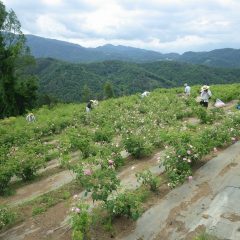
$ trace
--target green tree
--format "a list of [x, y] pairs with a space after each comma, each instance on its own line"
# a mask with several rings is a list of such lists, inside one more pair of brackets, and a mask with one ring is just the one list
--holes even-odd
[[0, 0], [0, 118], [8, 117], [8, 116], [21, 114], [25, 112], [25, 110], [33, 107], [36, 99], [36, 91], [38, 87], [36, 78], [34, 76], [30, 76], [27, 72], [25, 68], [34, 62], [34, 60], [25, 44], [25, 38], [21, 30], [21, 25], [17, 18], [17, 17], [13, 10], [7, 11], [5, 7]]
[[107, 81], [104, 85], [104, 97], [106, 98], [110, 98], [114, 97], [114, 94], [112, 84], [111, 82]]
[[89, 101], [91, 97], [91, 91], [87, 84], [86, 83], [83, 87], [82, 92], [82, 101], [85, 102]]

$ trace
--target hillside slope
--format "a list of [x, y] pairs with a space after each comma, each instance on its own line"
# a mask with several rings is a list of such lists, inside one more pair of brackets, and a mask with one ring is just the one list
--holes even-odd
[[170, 87], [181, 86], [186, 82], [192, 85], [195, 84], [207, 84], [236, 83], [240, 82], [240, 70], [235, 69], [212, 68], [205, 66], [195, 65], [184, 63], [165, 61], [161, 61], [157, 62], [140, 64], [117, 61], [108, 61], [99, 63], [83, 64], [75, 64], [58, 61], [51, 59], [37, 59], [37, 65], [34, 69], [30, 70], [40, 78], [40, 92], [49, 94], [62, 100], [67, 102], [74, 101], [82, 101], [82, 94], [83, 86], [87, 85], [90, 89], [92, 93], [92, 97], [101, 98], [103, 97], [103, 86], [106, 81], [111, 81], [116, 96], [128, 95], [130, 94], [147, 90], [151, 90], [158, 87]]

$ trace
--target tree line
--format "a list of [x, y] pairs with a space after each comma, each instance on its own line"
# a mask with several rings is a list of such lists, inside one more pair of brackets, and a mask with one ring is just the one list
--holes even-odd
[[12, 10], [7, 11], [5, 6], [0, 0], [0, 118], [1, 118], [23, 114], [26, 110], [31, 109], [34, 105], [37, 97], [38, 81], [36, 77], [30, 74], [28, 74], [26, 70], [29, 65], [34, 64], [34, 58], [30, 54], [30, 50], [26, 47], [25, 40], [26, 42], [24, 35], [21, 30], [21, 25], [14, 11]]

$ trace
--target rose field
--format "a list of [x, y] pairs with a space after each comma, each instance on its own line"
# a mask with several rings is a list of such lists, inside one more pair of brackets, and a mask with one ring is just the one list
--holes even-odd
[[[220, 231], [212, 232], [206, 226], [210, 224], [202, 221], [210, 218], [210, 213], [192, 214], [205, 196], [210, 198], [200, 204], [204, 204], [206, 211], [222, 189], [210, 181], [216, 180], [223, 184], [225, 177], [235, 176], [239, 158], [240, 112], [236, 107], [240, 102], [240, 84], [210, 86], [213, 94], [208, 109], [202, 108], [195, 98], [199, 95], [199, 86], [192, 87], [192, 95], [188, 97], [184, 96], [182, 88], [164, 89], [155, 89], [149, 96], [142, 98], [137, 94], [128, 97], [114, 98], [102, 101], [91, 112], [86, 113], [85, 104], [61, 104], [51, 107], [43, 107], [33, 111], [37, 121], [29, 123], [24, 116], [7, 118], [0, 121], [0, 239], [13, 240], [28, 239], [71, 239], [75, 240], [88, 239], [195, 239], [220, 239], [225, 237]], [[236, 236], [234, 223], [240, 223], [240, 209], [239, 216], [236, 212], [228, 218], [232, 233]], [[213, 107], [216, 99], [220, 99], [227, 104], [222, 108]], [[177, 220], [179, 215], [184, 215], [181, 220]], [[226, 211], [219, 214], [226, 217]], [[231, 194], [236, 194], [238, 186]], [[177, 197], [184, 193], [184, 198]], [[189, 227], [196, 220], [196, 225]], [[189, 195], [198, 191], [193, 197]], [[215, 176], [214, 171], [219, 169]]]

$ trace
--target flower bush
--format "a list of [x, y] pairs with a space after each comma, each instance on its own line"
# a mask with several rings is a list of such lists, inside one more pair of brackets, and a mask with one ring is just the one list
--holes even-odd
[[143, 137], [141, 136], [136, 136], [132, 135], [128, 137], [124, 140], [124, 145], [127, 151], [134, 156], [134, 157], [139, 158], [151, 155], [152, 151], [153, 151], [153, 147], [152, 146], [149, 142], [145, 141]]
[[142, 183], [142, 184], [150, 187], [150, 190], [154, 192], [157, 191], [158, 188], [160, 184], [160, 178], [156, 176], [153, 175], [150, 170], [145, 170], [147, 171], [141, 172], [136, 174], [137, 180], [137, 181]]
[[72, 207], [71, 210], [71, 216], [72, 236], [72, 240], [86, 240], [91, 239], [90, 229], [92, 222], [92, 216], [89, 210], [89, 205], [82, 203], [78, 203], [76, 207]]
[[93, 201], [103, 201], [105, 202], [110, 194], [117, 189], [120, 183], [119, 179], [117, 178], [115, 170], [111, 167], [107, 168], [103, 167], [93, 167], [95, 168], [87, 167], [82, 165], [78, 165], [74, 170], [77, 176], [76, 177], [78, 182], [84, 187], [86, 191], [86, 195], [90, 192], [91, 192]]
[[141, 202], [139, 196], [129, 191], [125, 191], [127, 192], [120, 193], [115, 197], [111, 199], [106, 201], [105, 205], [104, 205], [109, 214], [112, 218], [116, 217], [125, 216], [134, 220], [137, 220], [141, 215], [142, 211], [141, 206]]

